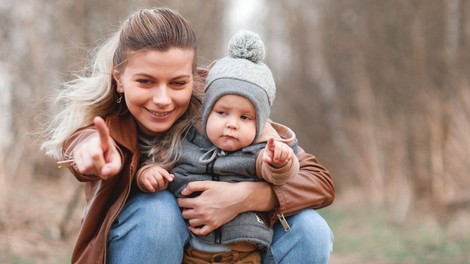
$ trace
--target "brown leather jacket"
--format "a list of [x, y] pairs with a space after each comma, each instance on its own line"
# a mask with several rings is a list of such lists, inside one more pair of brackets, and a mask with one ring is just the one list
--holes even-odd
[[[122, 154], [124, 165], [122, 170], [117, 176], [107, 180], [103, 180], [79, 174], [71, 167], [72, 172], [78, 180], [85, 183], [85, 193], [87, 205], [72, 256], [72, 263], [105, 263], [107, 246], [107, 239], [110, 228], [114, 220], [119, 213], [127, 199], [130, 192], [131, 185], [136, 173], [139, 157], [137, 145], [137, 127], [134, 118], [130, 115], [110, 116], [105, 119], [111, 135]], [[289, 180], [286, 184], [272, 187], [279, 201], [279, 206], [270, 213], [269, 225], [274, 224], [278, 218], [278, 214], [291, 215], [302, 209], [309, 208], [317, 209], [330, 205], [336, 196], [332, 178], [327, 170], [317, 162], [315, 157], [299, 148], [297, 154], [300, 164], [300, 170], [297, 176]], [[63, 145], [64, 157], [70, 158], [77, 143], [92, 133], [98, 133], [91, 127], [75, 132]]]

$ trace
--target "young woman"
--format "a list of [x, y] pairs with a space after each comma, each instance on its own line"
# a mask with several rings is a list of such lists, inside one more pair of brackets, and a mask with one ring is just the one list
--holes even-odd
[[[249, 182], [231, 183], [204, 181], [189, 184], [183, 194], [188, 195], [194, 192], [203, 192], [196, 198], [181, 198], [177, 200], [169, 191], [146, 194], [138, 191], [134, 184], [134, 176], [141, 160], [146, 160], [151, 146], [159, 143], [160, 148], [153, 148], [166, 163], [177, 160], [180, 150], [182, 137], [200, 110], [204, 72], [196, 69], [196, 38], [189, 24], [177, 12], [164, 8], [141, 10], [131, 15], [114, 35], [95, 54], [88, 74], [66, 83], [57, 98], [58, 110], [48, 125], [49, 133], [41, 148], [49, 155], [60, 160], [61, 165], [68, 166], [79, 181], [84, 182], [87, 202], [81, 226], [72, 256], [72, 263], [180, 263], [189, 234], [185, 221], [205, 225], [204, 230], [209, 232], [226, 223], [240, 213], [248, 211], [262, 211], [269, 215], [274, 234], [272, 246], [262, 255], [264, 263], [291, 263], [296, 262], [327, 263], [332, 245], [332, 234], [326, 222], [311, 208], [320, 208], [331, 204], [334, 199], [334, 187], [329, 172], [317, 162], [316, 158], [299, 148], [298, 155], [301, 170], [292, 180], [281, 186], [272, 186], [263, 182]], [[290, 230], [286, 232], [281, 224], [290, 223]]]

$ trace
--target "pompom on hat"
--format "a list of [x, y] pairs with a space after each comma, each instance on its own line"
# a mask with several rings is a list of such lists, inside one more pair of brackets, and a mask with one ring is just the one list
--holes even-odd
[[231, 39], [228, 48], [229, 55], [215, 62], [209, 70], [204, 90], [204, 94], [202, 110], [202, 131], [206, 135], [206, 125], [208, 117], [216, 101], [221, 97], [229, 94], [242, 96], [251, 101], [255, 108], [256, 112], [257, 130], [255, 140], [259, 136], [270, 114], [270, 109], [275, 98], [276, 88], [273, 76], [269, 68], [262, 62], [265, 57], [265, 53], [264, 44], [258, 34], [245, 30], [237, 32]]

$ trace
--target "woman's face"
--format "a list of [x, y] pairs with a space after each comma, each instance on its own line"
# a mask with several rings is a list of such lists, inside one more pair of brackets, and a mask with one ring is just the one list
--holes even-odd
[[184, 114], [189, 105], [192, 93], [193, 85], [193, 79], [192, 68], [194, 57], [194, 51], [190, 49], [172, 48], [167, 51], [159, 51], [151, 50], [138, 52], [130, 56], [125, 67], [122, 72], [118, 71], [113, 72], [114, 77], [117, 82], [117, 89], [119, 93], [124, 93], [125, 102], [130, 112], [136, 119], [140, 129], [145, 133], [151, 135], [157, 135], [170, 129], [173, 124]]

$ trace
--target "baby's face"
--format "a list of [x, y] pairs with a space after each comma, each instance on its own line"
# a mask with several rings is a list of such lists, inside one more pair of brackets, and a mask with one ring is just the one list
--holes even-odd
[[249, 145], [253, 142], [256, 135], [256, 112], [254, 107], [250, 100], [238, 95], [224, 95], [215, 103], [208, 117], [206, 127], [206, 134], [210, 141], [218, 148], [225, 151], [234, 151], [240, 149]]

